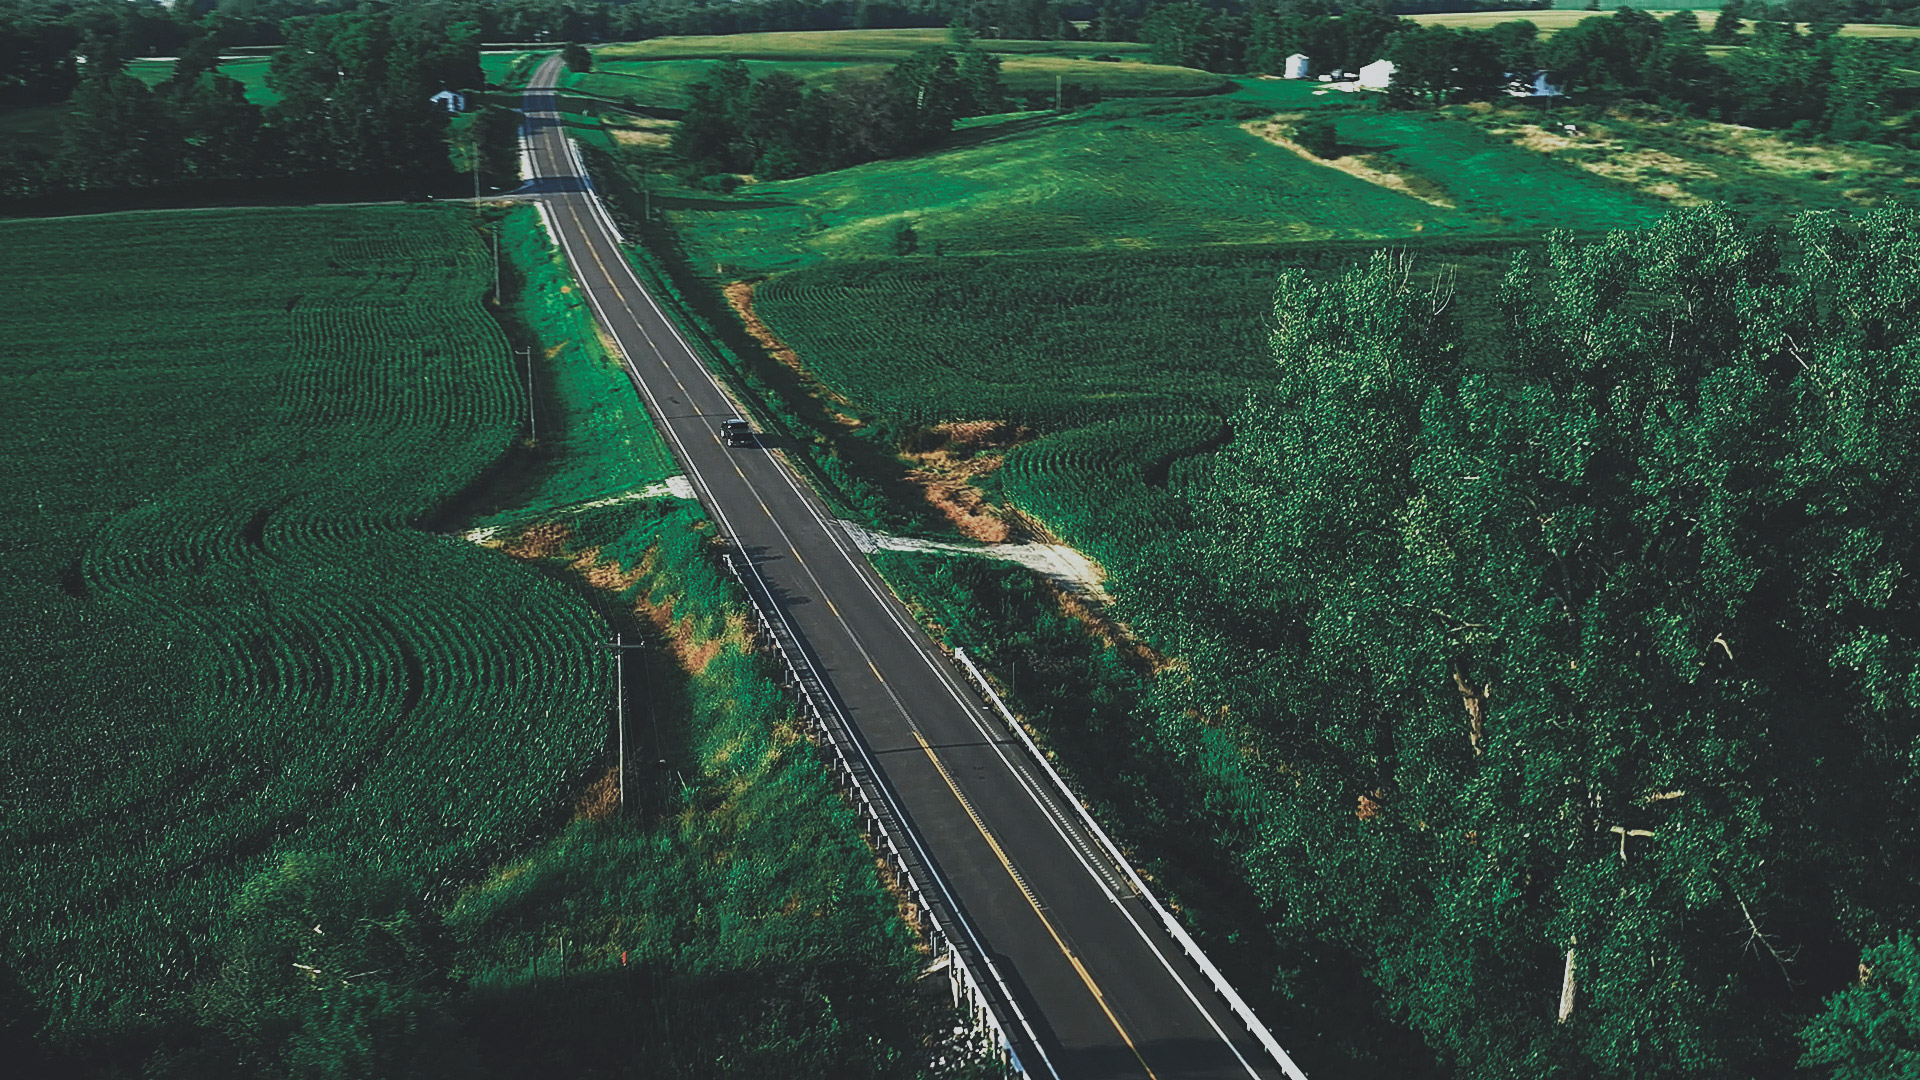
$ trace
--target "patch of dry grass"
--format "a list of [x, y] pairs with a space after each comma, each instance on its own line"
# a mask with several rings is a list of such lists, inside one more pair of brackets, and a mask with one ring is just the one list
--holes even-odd
[[826, 412], [838, 423], [848, 428], [859, 427], [864, 422], [834, 406], [851, 407], [849, 399], [828, 387], [804, 367], [795, 351], [778, 337], [756, 313], [753, 306], [754, 281], [736, 281], [725, 285], [723, 292], [729, 304], [741, 319], [745, 328], [769, 355], [798, 374], [814, 396], [822, 402]]
[[1657, 150], [1618, 139], [1597, 125], [1583, 125], [1576, 136], [1529, 123], [1489, 124], [1488, 133], [1507, 138], [1523, 149], [1561, 159], [1598, 176], [1630, 185], [1641, 191], [1677, 205], [1700, 205], [1710, 200], [1689, 190], [1683, 181], [1724, 179], [1706, 166]]
[[1831, 206], [1838, 197], [1856, 205], [1873, 206], [1884, 197], [1886, 186], [1900, 183], [1909, 170], [1908, 156], [1897, 150], [1801, 142], [1779, 132], [1679, 117], [1644, 109], [1613, 108], [1600, 120], [1578, 120], [1574, 133], [1535, 122], [1534, 115], [1479, 103], [1447, 111], [1520, 148], [1554, 158], [1677, 205], [1699, 205], [1763, 183], [1803, 206]]
[[990, 503], [976, 482], [1004, 462], [1003, 454], [984, 451], [1003, 451], [1032, 438], [1034, 433], [1002, 421], [949, 421], [923, 431], [900, 456], [913, 464], [906, 478], [921, 489], [925, 498], [967, 538], [992, 543], [1008, 542], [1012, 534], [1004, 512]]
[[1264, 120], [1250, 121], [1240, 126], [1245, 130], [1310, 162], [1345, 173], [1367, 182], [1445, 209], [1455, 209], [1457, 204], [1437, 183], [1408, 169], [1385, 154], [1346, 154], [1330, 159], [1320, 157], [1288, 138], [1291, 125], [1304, 117], [1304, 113], [1278, 113]]
[[619, 145], [665, 149], [669, 146], [674, 131], [678, 126], [678, 121], [636, 116], [604, 121], [604, 125], [610, 137]]

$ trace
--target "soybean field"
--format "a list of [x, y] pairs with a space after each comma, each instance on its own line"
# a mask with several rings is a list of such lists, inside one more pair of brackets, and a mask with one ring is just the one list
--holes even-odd
[[0, 490], [0, 716], [5, 716], [1, 891], [8, 963], [49, 1016], [48, 1037], [65, 1040], [137, 1033], [209, 972], [213, 930], [239, 884], [280, 853], [327, 850], [416, 878], [440, 893], [549, 825], [603, 744], [611, 659], [597, 646], [603, 623], [575, 593], [506, 556], [421, 528], [439, 506], [474, 483], [522, 432], [528, 402], [503, 334], [481, 305], [493, 273], [469, 217], [448, 208], [416, 207], [147, 214], [0, 224], [7, 260], [0, 446], [10, 474]]

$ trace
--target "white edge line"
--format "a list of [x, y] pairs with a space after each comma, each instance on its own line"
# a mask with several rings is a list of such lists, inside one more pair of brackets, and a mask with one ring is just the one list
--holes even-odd
[[[1151, 939], [1125, 909], [1125, 904], [1118, 904], [1118, 899], [1095, 871], [1087, 864], [1070, 837], [1061, 830], [1046, 802], [1028, 784], [1021, 772], [1008, 760], [989, 730], [984, 727], [977, 714], [976, 710], [972, 708], [953, 681], [951, 672], [935, 661], [923, 636], [916, 628], [910, 629], [901, 620], [893, 606], [868, 577], [870, 568], [863, 559], [857, 560], [848, 554], [840, 540], [842, 536], [841, 530], [826, 528], [827, 523], [813, 503], [799, 488], [788, 468], [782, 467], [777, 471], [783, 480], [792, 488], [796, 496], [821, 525], [828, 535], [829, 543], [846, 559], [856, 575], [888, 614], [890, 618], [915, 646], [916, 650], [949, 693], [961, 707], [963, 712], [986, 739], [1009, 770], [1055, 829], [1067, 846], [1098, 886], [1110, 899], [1116, 903], [1142, 940], [1150, 949], [1201, 1014], [1215, 1030], [1216, 1033], [1241, 1062], [1251, 1075], [1258, 1076], [1219, 1027], [1207, 1009], [1200, 1005], [1192, 992]], [[674, 320], [667, 316], [645, 287], [638, 279], [637, 274], [622, 254], [616, 252], [619, 261], [637, 290], [689, 357], [694, 360], [699, 369], [716, 391], [725, 399], [732, 399], [705, 363], [699, 361], [699, 355], [685, 339]], [[590, 187], [587, 194], [589, 204], [598, 215], [605, 215], [605, 209], [601, 205], [596, 193]], [[575, 161], [575, 167], [584, 175], [584, 166], [578, 161], [578, 151], [570, 138], [565, 138], [564, 144]], [[650, 391], [646, 390], [645, 383], [634, 371], [635, 382], [643, 389], [650, 402], [654, 402], [657, 411], [659, 407]], [[721, 525], [731, 534], [732, 530], [724, 515], [714, 506], [714, 513], [720, 520]], [[846, 626], [847, 632], [864, 654], [865, 650], [851, 626]], [[1282, 1065], [1283, 1069], [1292, 1064], [1281, 1050]], [[1123, 859], [1118, 859], [1117, 862], [1131, 874], [1131, 867], [1127, 865]], [[598, 312], [599, 308], [590, 291], [583, 287]], [[698, 470], [689, 463], [689, 470], [698, 479]], [[775, 525], [785, 538], [785, 531], [776, 520]], [[674, 440], [677, 446], [680, 440], [675, 435]], [[1075, 801], [1075, 807], [1085, 811]], [[706, 501], [712, 503], [711, 494]], [[617, 236], [618, 234], [609, 228], [610, 232]], [[602, 322], [607, 322], [602, 314]], [[702, 480], [702, 488], [707, 487]], [[571, 251], [568, 258], [572, 259]], [[787, 537], [791, 545], [791, 538]], [[1036, 1038], [1035, 1045], [1039, 1045]], [[1292, 1071], [1297, 1074], [1297, 1069]]]
[[[661, 418], [657, 426], [680, 449], [682, 462], [686, 466], [691, 479], [698, 484], [707, 497], [702, 501], [730, 536], [733, 530], [725, 514], [720, 509], [690, 456], [686, 454], [684, 443], [665, 421], [665, 415], [656, 399], [633, 365], [611, 328], [611, 322], [607, 318], [592, 290], [582, 281], [582, 288], [602, 325], [608, 328], [608, 334], [621, 354], [622, 365], [627, 368], [635, 384], [653, 407], [656, 416]], [[992, 963], [990, 954], [971, 926], [960, 913], [957, 901], [953, 898], [943, 877], [937, 869], [937, 865], [922, 848], [921, 856], [954, 910], [955, 917], [966, 931], [1001, 991], [1004, 998], [1019, 1020], [1036, 1052], [1040, 1055], [1049, 1072], [1057, 1078], [1059, 1074], [1046, 1053], [1045, 1048], [997, 970]], [[616, 250], [615, 255], [639, 293], [645, 298], [664, 324], [716, 390], [725, 398], [729, 397], [710, 371], [680, 333], [676, 324], [661, 311], [624, 256]], [[550, 239], [556, 240], [572, 266], [576, 268], [581, 265], [561, 231], [556, 228], [550, 231]], [[612, 227], [610, 218], [605, 218], [605, 210], [600, 205], [596, 194], [590, 188], [586, 193], [589, 205], [600, 214], [611, 236], [619, 237], [618, 231]], [[563, 143], [578, 163], [577, 150], [569, 139], [563, 139]], [[909, 839], [917, 848], [922, 846], [918, 837], [909, 827]], [[585, 173], [584, 167], [577, 165], [580, 174], [584, 179]], [[843, 717], [843, 721], [853, 730], [849, 720]], [[876, 774], [880, 775], [879, 770], [869, 761]], [[543, 211], [543, 224], [550, 224], [546, 221]], [[539, 204], [544, 208], [544, 200], [540, 200]], [[783, 468], [781, 474], [786, 475]]]
[[1066, 800], [1072, 803], [1083, 823], [1105, 848], [1110, 857], [1125, 871], [1138, 893], [1148, 901], [1169, 933], [1209, 979], [1213, 986], [1268, 1052], [1294, 1080], [1305, 1080], [1305, 1076], [1286, 1052], [1183, 927], [1160, 902], [1020, 725], [971, 659], [963, 650], [955, 648], [955, 658], [971, 675], [1002, 717], [1007, 727], [1048, 774]]

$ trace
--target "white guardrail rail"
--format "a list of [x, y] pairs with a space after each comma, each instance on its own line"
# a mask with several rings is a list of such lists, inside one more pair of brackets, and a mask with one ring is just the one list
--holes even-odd
[[[912, 902], [923, 931], [943, 953], [956, 1007], [964, 1000], [977, 1030], [988, 1036], [1003, 1066], [1014, 1077], [1059, 1080], [1032, 1027], [905, 816], [846, 715], [800, 644], [800, 640], [752, 558], [728, 552], [722, 557], [726, 567], [745, 592], [764, 636], [785, 668], [790, 686], [797, 691], [850, 801], [854, 802], [875, 846]], [[1036, 1061], [1024, 1060], [1012, 1034], [1017, 1033]]]
[[955, 647], [952, 658], [967, 673], [1001, 717], [1003, 724], [1047, 775], [1065, 802], [1075, 810], [1083, 827], [1100, 843], [1109, 857], [1158, 916], [1163, 926], [1232, 1012], [1291, 1080], [1307, 1080], [1304, 1074], [1169, 910], [1161, 903], [1020, 724], [964, 649]]

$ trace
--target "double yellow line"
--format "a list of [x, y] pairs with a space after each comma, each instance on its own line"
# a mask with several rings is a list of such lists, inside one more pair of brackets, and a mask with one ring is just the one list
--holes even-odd
[[1103, 992], [1074, 952], [1066, 943], [1047, 916], [1029, 885], [1014, 866], [971, 803], [961, 791], [948, 771], [917, 729], [913, 736], [987, 843], [994, 855], [1014, 882], [1062, 953], [1069, 961], [1112, 1025], [1135, 1057], [1150, 1080], [1159, 1080], [1108, 1003]]

